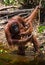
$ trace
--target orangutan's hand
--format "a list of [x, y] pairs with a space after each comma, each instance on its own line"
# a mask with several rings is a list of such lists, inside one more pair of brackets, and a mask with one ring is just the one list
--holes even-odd
[[41, 7], [41, 5], [35, 7], [38, 9], [42, 8]]

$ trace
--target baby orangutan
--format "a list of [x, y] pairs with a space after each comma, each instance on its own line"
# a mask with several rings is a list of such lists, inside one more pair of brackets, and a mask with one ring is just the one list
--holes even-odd
[[32, 23], [38, 12], [39, 6], [37, 6], [30, 16], [28, 18], [24, 19], [23, 18], [19, 16], [15, 16], [10, 19], [9, 20], [5, 27], [5, 32], [8, 43], [10, 46], [14, 46], [16, 43], [18, 45], [18, 49], [19, 49], [18, 53], [21, 55], [25, 55], [25, 46], [29, 40], [30, 41], [34, 44], [35, 51], [39, 52], [39, 43], [36, 38], [36, 36], [32, 34], [33, 30], [33, 28]]

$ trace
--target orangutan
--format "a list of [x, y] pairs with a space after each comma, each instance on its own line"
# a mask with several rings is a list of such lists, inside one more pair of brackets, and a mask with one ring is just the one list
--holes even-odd
[[33, 30], [33, 28], [32, 23], [38, 12], [39, 8], [39, 6], [37, 6], [29, 17], [25, 18], [25, 19], [20, 16], [15, 16], [8, 20], [8, 22], [5, 27], [5, 32], [6, 36], [9, 46], [14, 46], [16, 43], [18, 46], [20, 56], [21, 55], [25, 55], [25, 46], [29, 40], [30, 41], [34, 44], [35, 51], [37, 51], [38, 53], [39, 49], [39, 43], [36, 38], [36, 36], [32, 34]]

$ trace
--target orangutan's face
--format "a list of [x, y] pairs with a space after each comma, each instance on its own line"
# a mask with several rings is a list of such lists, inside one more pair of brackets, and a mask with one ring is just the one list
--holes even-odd
[[14, 34], [19, 34], [20, 29], [19, 31], [19, 25], [17, 23], [13, 23], [11, 26], [11, 32]]

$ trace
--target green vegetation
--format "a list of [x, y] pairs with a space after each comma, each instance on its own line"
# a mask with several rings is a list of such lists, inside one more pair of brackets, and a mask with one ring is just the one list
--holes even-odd
[[6, 5], [13, 5], [17, 3], [15, 0], [3, 0], [3, 3]]
[[38, 28], [38, 32], [41, 33], [45, 30], [45, 26], [39, 26]]
[[32, 6], [40, 3], [38, 2], [41, 0], [36, 1], [38, 0], [3, 0], [3, 3], [6, 5], [13, 5], [17, 3], [18, 1], [18, 4], [25, 5], [29, 5], [30, 4], [31, 5], [32, 3]]
[[7, 53], [7, 51], [3, 49], [0, 49], [0, 54], [3, 53]]

